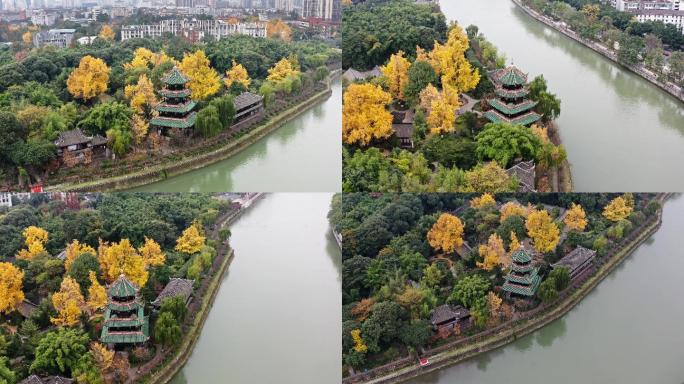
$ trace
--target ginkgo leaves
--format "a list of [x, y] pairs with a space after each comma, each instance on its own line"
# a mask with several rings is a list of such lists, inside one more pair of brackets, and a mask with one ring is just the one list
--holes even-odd
[[108, 87], [110, 69], [102, 59], [87, 55], [81, 59], [79, 65], [69, 76], [67, 80], [67, 88], [73, 97], [82, 99], [87, 101], [105, 92]]
[[447, 213], [442, 213], [438, 219], [427, 234], [429, 244], [436, 250], [440, 250], [448, 253], [452, 253], [463, 244], [464, 225], [458, 217]]
[[392, 133], [392, 114], [386, 109], [386, 105], [390, 103], [392, 99], [390, 94], [384, 91], [379, 86], [371, 84], [351, 84], [347, 89], [343, 97], [343, 129], [342, 134], [344, 142], [348, 144], [358, 144], [364, 146], [368, 145], [372, 140], [389, 137]]
[[24, 300], [23, 285], [23, 279], [24, 273], [18, 268], [12, 264], [7, 262], [0, 262], [0, 313], [4, 314], [8, 314], [15, 310], [20, 303]]

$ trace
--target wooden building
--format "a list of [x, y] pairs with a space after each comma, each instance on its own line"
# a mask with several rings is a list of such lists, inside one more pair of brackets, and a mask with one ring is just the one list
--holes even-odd
[[233, 102], [236, 113], [234, 119], [234, 124], [250, 119], [256, 116], [262, 116], [264, 109], [263, 96], [258, 95], [250, 92], [244, 92], [234, 98]]
[[434, 309], [431, 315], [430, 323], [431, 323], [435, 331], [445, 330], [452, 331], [457, 324], [462, 332], [467, 329], [472, 325], [472, 321], [470, 313], [465, 307], [459, 305], [455, 306], [444, 304]]
[[498, 69], [490, 72], [490, 77], [495, 87], [494, 93], [498, 97], [487, 100], [487, 103], [493, 108], [483, 114], [490, 122], [504, 122], [529, 126], [541, 119], [542, 116], [532, 110], [538, 103], [528, 99], [529, 93], [527, 86], [527, 75], [514, 66], [511, 66], [503, 69]]
[[570, 274], [571, 279], [573, 279], [592, 266], [596, 257], [596, 251], [579, 246], [566, 255], [559, 261], [552, 265], [553, 269], [560, 267], [566, 267]]
[[535, 162], [533, 160], [520, 162], [507, 169], [506, 172], [509, 176], [518, 178], [519, 183], [518, 192], [532, 193], [536, 192], [536, 167]]
[[414, 148], [413, 136], [414, 128], [413, 124], [414, 120], [414, 110], [409, 110], [407, 111], [392, 111], [393, 119], [392, 127], [395, 135], [399, 140], [401, 148]]
[[510, 270], [505, 279], [502, 289], [508, 293], [509, 297], [533, 297], [540, 285], [541, 279], [538, 273], [538, 268], [533, 266], [533, 257], [522, 247], [513, 253], [512, 258], [512, 262]]
[[109, 157], [109, 151], [106, 146], [108, 142], [108, 139], [99, 135], [89, 136], [86, 135], [79, 129], [72, 130], [61, 132], [58, 137], [54, 142], [57, 147], [57, 152], [60, 163], [69, 166], [85, 163], [90, 163], [93, 159], [105, 158]]
[[144, 305], [139, 297], [139, 288], [122, 274], [107, 288], [108, 298], [108, 303], [104, 313], [104, 321], [100, 338], [101, 343], [117, 346], [143, 343], [149, 340], [149, 326], [148, 319], [144, 313]]
[[187, 307], [191, 300], [193, 292], [193, 288], [194, 280], [178, 278], [171, 278], [169, 282], [151, 304], [157, 309], [159, 309], [164, 299], [176, 297], [182, 297]]
[[158, 92], [162, 96], [162, 100], [155, 108], [159, 115], [150, 120], [150, 125], [155, 126], [160, 133], [166, 129], [179, 129], [185, 132], [189, 131], [193, 128], [196, 121], [196, 113], [194, 109], [196, 105], [196, 101], [190, 100], [191, 92], [186, 85], [189, 80], [186, 76], [182, 74], [178, 68], [174, 66], [161, 80], [164, 84], [164, 88]]

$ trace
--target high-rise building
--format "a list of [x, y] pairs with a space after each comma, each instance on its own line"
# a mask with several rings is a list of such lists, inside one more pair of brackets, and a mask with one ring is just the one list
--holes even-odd
[[275, 3], [275, 8], [281, 11], [288, 12], [288, 13], [293, 11], [294, 7], [294, 1], [292, 0], [276, 0]]
[[304, 0], [302, 8], [302, 17], [307, 18], [317, 18], [327, 20], [341, 20], [341, 0]]

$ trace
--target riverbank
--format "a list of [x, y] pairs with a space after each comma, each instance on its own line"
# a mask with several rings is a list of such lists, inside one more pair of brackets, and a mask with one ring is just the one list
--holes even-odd
[[[218, 293], [225, 274], [234, 258], [234, 250], [225, 242], [222, 248], [219, 252], [220, 256], [225, 251], [225, 256], [221, 257], [218, 266], [212, 271], [211, 279], [202, 297], [202, 303], [198, 311], [194, 313], [193, 322], [189, 329], [184, 330], [184, 337], [180, 345], [171, 358], [167, 357], [156, 371], [146, 376], [142, 377], [139, 381], [143, 383], [154, 384], [160, 384], [169, 382], [183, 367], [191, 355], [198, 340], [204, 325]], [[218, 242], [218, 230], [234, 223], [248, 208], [253, 207], [255, 203], [263, 197], [264, 193], [258, 193], [245, 201], [241, 208], [231, 214], [223, 220], [212, 231], [212, 238]]]
[[332, 81], [339, 75], [339, 71], [333, 71], [324, 89], [292, 107], [286, 110], [245, 134], [237, 138], [202, 151], [184, 158], [175, 157], [166, 159], [161, 164], [148, 166], [141, 170], [122, 175], [109, 177], [96, 180], [69, 182], [44, 187], [46, 191], [115, 191], [128, 189], [154, 183], [199, 169], [228, 158], [232, 157], [288, 123], [331, 97], [332, 93]]
[[617, 64], [633, 72], [683, 103], [684, 103], [684, 89], [670, 82], [664, 83], [647, 70], [642, 66], [631, 66], [620, 62], [614, 52], [607, 47], [594, 41], [584, 39], [579, 36], [573, 31], [561, 25], [550, 18], [526, 6], [519, 0], [511, 0], [515, 4], [527, 14], [533, 18], [576, 42], [581, 44]]
[[[510, 321], [476, 335], [441, 346], [425, 352], [419, 357], [429, 361], [429, 365], [422, 367], [417, 363], [417, 358], [410, 356], [391, 363], [368, 372], [356, 374], [343, 380], [344, 384], [359, 383], [399, 383], [464, 361], [486, 352], [499, 348], [539, 329], [562, 317], [578, 304], [586, 296], [642, 243], [655, 233], [662, 222], [662, 208], [636, 229], [621, 242], [614, 245], [604, 257], [590, 270], [572, 282], [571, 286], [562, 292], [557, 300], [550, 304], [545, 304], [523, 314], [524, 318]], [[664, 194], [655, 197], [661, 204], [669, 196]]]

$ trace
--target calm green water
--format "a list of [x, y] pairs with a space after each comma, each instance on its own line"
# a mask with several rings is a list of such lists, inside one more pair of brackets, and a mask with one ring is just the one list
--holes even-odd
[[534, 383], [574, 384], [579, 383], [620, 383], [627, 384], [660, 383], [681, 384], [684, 380], [684, 332], [680, 331], [684, 320], [682, 273], [684, 269], [681, 247], [681, 235], [684, 231], [684, 198], [679, 196], [665, 204], [663, 224], [650, 240], [643, 244], [577, 306], [562, 318], [546, 327], [502, 348], [411, 382], [415, 384], [470, 383], [484, 384], [497, 383], [527, 384]]
[[341, 82], [337, 79], [333, 85], [333, 93], [331, 97], [244, 150], [232, 157], [206, 167], [160, 182], [141, 187], [134, 191], [161, 192], [220, 192], [231, 191], [236, 192], [259, 191], [288, 192], [305, 191], [316, 192], [341, 191]]
[[509, 0], [442, 0], [441, 5], [448, 20], [456, 20], [463, 26], [477, 24], [483, 34], [506, 54], [508, 63], [512, 62], [533, 77], [543, 73], [551, 90], [562, 99], [562, 110], [558, 123], [572, 168], [576, 190], [589, 192], [606, 191], [684, 191], [684, 178], [680, 167], [684, 162], [684, 105], [644, 80], [599, 55], [538, 22], [520, 10]]
[[320, 193], [270, 194], [257, 203], [232, 226], [231, 242], [235, 250], [235, 257], [223, 282], [197, 344], [186, 366], [172, 382], [173, 384], [250, 383], [318, 384], [339, 382], [341, 352], [341, 254], [330, 231], [326, 216], [333, 195]]

